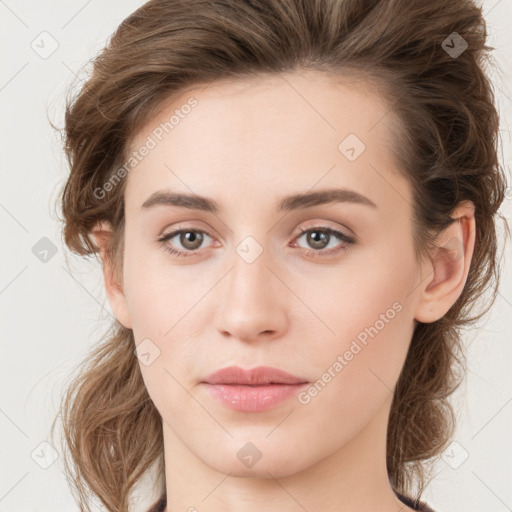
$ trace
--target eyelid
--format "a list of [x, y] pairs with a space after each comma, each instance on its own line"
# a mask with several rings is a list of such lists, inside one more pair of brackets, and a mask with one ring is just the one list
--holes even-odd
[[358, 239], [352, 230], [347, 227], [331, 226], [326, 221], [318, 220], [301, 226], [298, 230], [294, 236], [294, 239], [304, 233], [315, 229], [322, 230], [329, 230], [333, 232], [337, 232], [341, 234], [345, 238], [355, 243]]
[[[329, 226], [323, 221], [318, 220], [310, 225], [298, 227], [293, 236], [294, 240], [305, 232], [315, 229], [325, 229], [341, 233], [346, 238], [356, 243], [358, 240], [354, 233], [350, 229], [345, 227], [341, 228]], [[187, 225], [183, 226], [179, 224], [173, 227], [167, 234], [166, 231], [167, 227], [156, 237], [159, 239], [172, 235], [174, 236], [180, 232], [180, 231], [187, 230], [199, 232], [207, 234], [211, 238], [216, 238], [206, 229], [201, 228], [194, 225]], [[343, 231], [342, 230], [348, 231], [348, 233]]]

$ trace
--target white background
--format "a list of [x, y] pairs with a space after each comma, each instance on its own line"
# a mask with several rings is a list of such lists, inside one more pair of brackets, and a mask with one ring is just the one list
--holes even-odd
[[[22, 1], [0, 0], [2, 72], [0, 76], [1, 126], [1, 152], [0, 224], [2, 240], [0, 286], [1, 327], [0, 412], [1, 449], [0, 512], [78, 511], [63, 475], [60, 457], [45, 470], [36, 461], [51, 462], [51, 448], [41, 443], [49, 440], [49, 427], [56, 414], [66, 377], [99, 338], [110, 311], [104, 292], [98, 263], [93, 259], [87, 261], [68, 254], [64, 249], [54, 205], [66, 176], [66, 162], [57, 137], [49, 125], [48, 118], [62, 127], [66, 89], [89, 59], [94, 57], [121, 21], [144, 2], [139, 0], [111, 0], [107, 2], [76, 0]], [[454, 439], [457, 443], [439, 464], [437, 476], [423, 496], [437, 512], [504, 512], [512, 509], [512, 370], [512, 286], [510, 244], [506, 247], [502, 286], [495, 306], [486, 319], [464, 336], [468, 351], [467, 379], [454, 397], [459, 419], [459, 426]], [[498, 74], [490, 72], [495, 82], [501, 116], [502, 162], [510, 168], [510, 124], [512, 108], [511, 66], [512, 58], [512, 0], [487, 0], [483, 4], [495, 58], [502, 71]], [[58, 49], [47, 59], [41, 58], [30, 46], [46, 30], [58, 43]], [[43, 264], [31, 250], [45, 236], [57, 247], [56, 255]], [[511, 220], [512, 196], [510, 192], [501, 212]], [[142, 511], [157, 496], [148, 492], [139, 505]]]

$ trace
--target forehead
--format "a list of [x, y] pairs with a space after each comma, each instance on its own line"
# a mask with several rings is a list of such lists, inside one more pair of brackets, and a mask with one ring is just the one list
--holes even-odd
[[[347, 77], [340, 80], [319, 72], [303, 72], [218, 82], [191, 88], [163, 102], [154, 116], [135, 135], [131, 142], [129, 153], [135, 152], [146, 146], [151, 148], [129, 174], [126, 192], [126, 203], [141, 205], [151, 193], [166, 188], [186, 193], [218, 197], [220, 201], [244, 197], [262, 201], [284, 189], [288, 192], [343, 185], [356, 190], [363, 188], [368, 196], [389, 195], [391, 200], [399, 191], [383, 190], [384, 181], [401, 181], [392, 152], [394, 134], [388, 104], [361, 80], [351, 82]], [[408, 195], [407, 184], [401, 182], [402, 194]]]

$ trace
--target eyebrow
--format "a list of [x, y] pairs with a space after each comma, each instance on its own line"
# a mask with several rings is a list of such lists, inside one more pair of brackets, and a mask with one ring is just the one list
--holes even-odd
[[[319, 191], [295, 194], [284, 197], [280, 200], [278, 207], [278, 211], [289, 211], [307, 208], [319, 205], [334, 203], [350, 203], [368, 206], [373, 208], [377, 208], [376, 204], [368, 198], [351, 189], [325, 189]], [[154, 193], [141, 205], [144, 210], [158, 205], [173, 206], [189, 209], [205, 211], [215, 214], [219, 213], [221, 209], [219, 204], [213, 199], [192, 194], [174, 193], [167, 190], [162, 190]]]

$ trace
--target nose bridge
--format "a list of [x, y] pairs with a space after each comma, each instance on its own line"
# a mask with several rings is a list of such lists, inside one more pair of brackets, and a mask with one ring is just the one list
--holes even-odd
[[269, 248], [263, 246], [264, 240], [260, 242], [254, 236], [245, 236], [242, 240], [234, 249], [231, 260], [231, 270], [226, 277], [227, 283], [219, 299], [220, 304], [217, 310], [217, 325], [218, 329], [240, 338], [251, 338], [256, 336], [261, 332], [279, 330], [284, 312], [281, 304], [282, 294], [278, 294], [275, 289], [276, 283], [272, 281], [274, 276], [267, 267], [272, 266]]
[[257, 303], [265, 299], [271, 299], [271, 289], [269, 283], [270, 272], [267, 267], [269, 264], [269, 248], [263, 246], [265, 240], [259, 241], [252, 236], [246, 236], [234, 249], [234, 253], [232, 259], [232, 270], [229, 277], [228, 294], [226, 298], [245, 303], [253, 302]]

